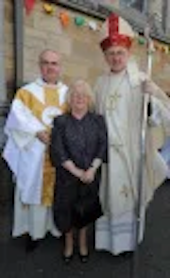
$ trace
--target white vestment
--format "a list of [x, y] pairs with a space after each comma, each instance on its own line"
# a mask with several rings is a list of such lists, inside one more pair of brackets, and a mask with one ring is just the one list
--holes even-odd
[[[46, 105], [45, 88], [50, 89], [50, 86], [38, 78], [36, 81], [27, 85], [20, 89], [20, 97], [14, 99], [5, 127], [5, 132], [8, 139], [4, 150], [3, 155], [15, 177], [16, 183], [14, 206], [13, 236], [16, 237], [28, 232], [33, 239], [40, 239], [44, 237], [49, 230], [54, 236], [59, 236], [60, 234], [54, 226], [51, 210], [50, 206], [42, 205], [41, 200], [43, 177], [43, 169], [46, 147], [36, 136], [37, 132], [48, 130], [52, 123], [52, 119], [56, 116], [62, 113], [62, 109], [60, 109], [66, 100], [67, 86], [60, 82], [55, 86], [51, 87], [55, 95], [55, 91], [59, 96], [58, 104], [54, 102], [51, 106]], [[30, 107], [37, 101], [37, 108], [34, 104], [34, 112], [44, 105], [46, 106], [39, 118], [34, 114]], [[30, 106], [29, 108], [24, 100], [25, 96], [29, 102]]]
[[[134, 212], [135, 200], [137, 193], [137, 189], [140, 154], [140, 149], [139, 144], [140, 138], [141, 110], [143, 93], [141, 83], [147, 77], [142, 73], [140, 73], [134, 64], [129, 64], [126, 70], [118, 74], [109, 73], [99, 77], [95, 87], [96, 103], [96, 111], [104, 116], [108, 130], [108, 163], [102, 167], [102, 180], [100, 188], [100, 196], [104, 212], [104, 215], [96, 222], [95, 243], [96, 250], [107, 250], [116, 255], [122, 252], [134, 250], [134, 238], [135, 216]], [[141, 213], [141, 219], [139, 241], [143, 238], [145, 212], [146, 206], [152, 198], [155, 190], [165, 179], [167, 168], [165, 163], [157, 151], [151, 138], [152, 130], [148, 127], [146, 149], [146, 160], [144, 166], [144, 172], [142, 192]], [[154, 85], [154, 91], [151, 99], [153, 110], [153, 114], [150, 118], [151, 126], [164, 124], [164, 134], [170, 132], [170, 104], [167, 97]]]
[[170, 179], [170, 138], [169, 136], [162, 148], [160, 153], [161, 153], [162, 156], [167, 164], [168, 168], [167, 174], [167, 178]]

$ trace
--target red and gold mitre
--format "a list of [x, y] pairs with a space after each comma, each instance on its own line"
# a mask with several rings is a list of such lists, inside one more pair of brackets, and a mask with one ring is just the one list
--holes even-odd
[[134, 33], [130, 25], [123, 19], [117, 15], [112, 13], [107, 19], [103, 25], [101, 31], [101, 36], [102, 36], [101, 40], [100, 45], [103, 51], [106, 51], [109, 47], [114, 46], [122, 46], [128, 49], [131, 47], [134, 35]]

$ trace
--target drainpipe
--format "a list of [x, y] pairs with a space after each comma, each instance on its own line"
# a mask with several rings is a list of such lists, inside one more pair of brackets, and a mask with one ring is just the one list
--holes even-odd
[[5, 7], [4, 1], [0, 1], [0, 93], [0, 103], [2, 103], [6, 101], [6, 94], [5, 77], [5, 72], [4, 55], [4, 22], [4, 11]]
[[164, 0], [162, 3], [162, 28], [165, 34], [166, 34], [168, 27], [168, 9], [169, 5], [168, 0]]
[[146, 15], [148, 15], [149, 11], [149, 1], [148, 0], [144, 0], [143, 3], [143, 13]]
[[24, 2], [23, 0], [19, 1], [18, 0], [14, 0], [14, 48], [15, 66], [15, 89], [17, 89], [23, 85], [23, 16]]
[[[5, 137], [3, 131], [5, 121], [8, 111], [9, 103], [8, 103], [6, 86], [5, 69], [5, 51], [4, 47], [5, 43], [4, 34], [4, 25], [5, 17], [4, 13], [5, 9], [5, 0], [0, 0], [0, 149], [1, 151], [3, 147], [5, 142]], [[14, 87], [15, 86], [14, 90], [20, 87], [23, 83], [23, 8], [24, 4], [23, 0], [22, 1], [14, 0], [14, 54], [15, 78], [14, 76], [15, 83]]]
[[10, 216], [10, 199], [12, 194], [11, 191], [12, 188], [11, 183], [10, 174], [3, 159], [2, 158], [1, 154], [6, 140], [4, 133], [4, 127], [8, 111], [8, 107], [9, 107], [7, 100], [6, 80], [5, 75], [5, 42], [4, 35], [5, 7], [5, 0], [0, 0], [0, 167], [1, 171], [0, 176], [0, 184], [1, 188], [0, 201], [0, 220], [1, 218], [0, 225], [0, 243], [9, 240], [10, 236], [11, 227]]
[[[13, 194], [13, 184], [11, 172], [9, 170], [1, 155], [0, 156], [0, 167], [1, 171], [0, 182], [1, 187], [0, 202], [0, 242], [4, 242], [8, 241], [11, 236], [12, 216], [12, 201], [11, 201]], [[9, 102], [7, 98], [6, 82], [5, 78], [4, 51], [5, 53], [4, 44], [4, 22], [5, 18], [4, 14], [5, 6], [5, 0], [0, 0], [0, 155], [2, 151], [6, 140], [4, 133], [4, 127], [6, 119], [9, 109]], [[14, 53], [15, 75], [15, 89], [21, 86], [23, 82], [23, 4], [23, 0], [14, 0], [13, 3], [14, 12], [13, 16], [14, 22]]]
[[5, 58], [4, 60], [5, 54], [5, 50], [4, 46], [5, 42], [4, 35], [4, 21], [5, 15], [4, 17], [5, 6], [5, 2], [6, 1], [2, 0], [0, 2], [0, 150], [2, 150], [4, 143], [5, 139], [3, 131], [5, 121], [7, 106], [7, 94], [6, 89], [5, 70]]

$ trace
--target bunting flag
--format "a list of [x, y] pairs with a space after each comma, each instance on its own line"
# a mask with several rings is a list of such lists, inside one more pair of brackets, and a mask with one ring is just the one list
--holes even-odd
[[91, 30], [96, 31], [98, 30], [98, 27], [96, 22], [92, 20], [91, 20], [87, 22], [87, 24]]
[[64, 27], [67, 27], [68, 26], [70, 21], [70, 17], [68, 13], [63, 11], [64, 12], [60, 12], [59, 17], [61, 22]]
[[50, 14], [50, 15], [54, 13], [55, 10], [53, 5], [48, 3], [44, 3], [43, 6], [44, 11], [48, 14]]
[[78, 26], [82, 26], [85, 25], [85, 18], [81, 16], [76, 16], [74, 20], [76, 25]]
[[27, 15], [28, 14], [30, 14], [33, 9], [34, 5], [36, 0], [24, 0], [24, 3]]

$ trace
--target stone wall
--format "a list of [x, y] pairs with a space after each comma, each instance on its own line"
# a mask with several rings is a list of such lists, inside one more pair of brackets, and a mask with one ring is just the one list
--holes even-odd
[[[153, 53], [152, 64], [152, 79], [167, 93], [170, 97], [170, 81], [169, 77], [170, 73], [170, 53], [168, 54], [161, 50], [158, 50]], [[143, 70], [145, 70], [147, 63], [147, 54], [146, 47], [145, 45], [141, 45], [136, 42], [135, 44], [134, 42], [133, 53], [135, 58], [138, 62], [139, 65], [140, 63], [140, 68]]]
[[[84, 16], [87, 20], [96, 20], [99, 24], [103, 23], [95, 19], [70, 10], [68, 10], [70, 17], [70, 23], [67, 28], [63, 28], [58, 16], [64, 9], [56, 5], [54, 15], [49, 15], [45, 13], [42, 7], [42, 1], [37, 0], [33, 12], [28, 16], [24, 14], [24, 83], [34, 79], [39, 73], [37, 62], [38, 56], [41, 51], [46, 48], [50, 48], [55, 49], [61, 52], [63, 56], [63, 78], [66, 83], [70, 83], [71, 80], [76, 77], [82, 77], [88, 80], [92, 86], [93, 85], [97, 76], [101, 73], [106, 66], [98, 44], [98, 32], [90, 30], [88, 26], [77, 27], [74, 22], [74, 17], [78, 15]], [[5, 57], [6, 77], [9, 89], [10, 95], [14, 94], [11, 85], [13, 81], [14, 71], [13, 39], [12, 1], [6, 0], [5, 5]], [[170, 55], [160, 51], [155, 53], [153, 67], [153, 78], [166, 92], [170, 92], [170, 81], [169, 77], [170, 73]], [[143, 68], [146, 63], [146, 55], [145, 46], [137, 43], [134, 46], [134, 52], [139, 63]]]
[[32, 80], [38, 74], [37, 57], [42, 50], [46, 48], [50, 48], [58, 50], [63, 55], [63, 77], [66, 82], [68, 82], [76, 77], [82, 77], [89, 80], [91, 84], [101, 71], [103, 66], [103, 58], [100, 54], [100, 50], [98, 46], [98, 33], [90, 30], [88, 26], [77, 27], [74, 22], [74, 17], [81, 14], [69, 11], [70, 22], [68, 27], [64, 28], [61, 23], [58, 16], [61, 11], [65, 10], [56, 6], [54, 15], [49, 15], [44, 12], [40, 3], [38, 3], [30, 16], [25, 16], [24, 41], [24, 80], [27, 81]]

